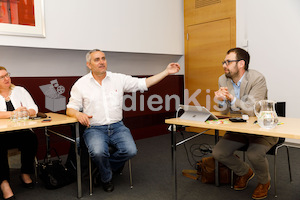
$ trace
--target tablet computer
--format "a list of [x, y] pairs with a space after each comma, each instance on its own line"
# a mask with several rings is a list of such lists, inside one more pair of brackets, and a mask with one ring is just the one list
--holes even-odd
[[211, 113], [209, 110], [202, 106], [183, 105], [179, 105], [182, 110], [184, 110], [184, 112], [180, 117], [181, 119], [197, 121], [204, 122], [207, 120], [211, 120], [218, 119], [218, 117]]

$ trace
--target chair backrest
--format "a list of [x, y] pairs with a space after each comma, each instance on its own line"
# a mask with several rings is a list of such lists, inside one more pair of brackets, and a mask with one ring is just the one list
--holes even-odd
[[286, 115], [286, 102], [276, 102], [275, 107], [276, 112], [279, 117], [285, 117]]
[[[285, 117], [286, 115], [286, 102], [276, 102], [275, 107], [276, 112], [279, 117]], [[276, 151], [277, 146], [278, 146], [285, 142], [285, 138], [281, 138], [281, 136], [276, 144], [266, 153], [269, 154], [274, 155]]]

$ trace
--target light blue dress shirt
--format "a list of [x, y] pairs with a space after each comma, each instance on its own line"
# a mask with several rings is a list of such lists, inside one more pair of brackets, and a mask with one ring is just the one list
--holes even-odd
[[[237, 83], [236, 85], [231, 79], [231, 82], [233, 85], [235, 96], [233, 100], [233, 101], [230, 102], [231, 105], [235, 105], [234, 104], [236, 100], [236, 98], [240, 98], [240, 86], [243, 79], [245, 75], [245, 72], [244, 74], [241, 78]], [[224, 106], [226, 103], [225, 99], [224, 101], [220, 102], [221, 103], [219, 104]]]
[[231, 79], [231, 82], [233, 85], [235, 95], [234, 99], [231, 103], [231, 105], [235, 105], [234, 104], [236, 100], [236, 98], [239, 98], [240, 100], [240, 86], [243, 79], [245, 75], [245, 72], [244, 74], [241, 78], [237, 83], [236, 85]]

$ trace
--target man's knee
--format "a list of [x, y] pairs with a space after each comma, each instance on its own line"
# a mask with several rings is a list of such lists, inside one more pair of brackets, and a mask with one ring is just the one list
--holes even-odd
[[264, 152], [254, 151], [248, 151], [247, 150], [246, 155], [248, 159], [251, 163], [255, 163], [264, 161], [266, 157], [266, 154]]
[[99, 146], [92, 146], [94, 147], [90, 147], [89, 152], [89, 153], [92, 158], [97, 157], [95, 158], [109, 157], [109, 152], [104, 149], [106, 148]]
[[224, 158], [226, 157], [223, 152], [224, 151], [219, 150], [221, 149], [215, 148], [214, 148], [212, 152], [212, 156], [217, 160], [220, 161]]
[[128, 148], [126, 153], [128, 157], [132, 158], [132, 157], [136, 156], [137, 152], [137, 148], [134, 146], [129, 148]]
[[222, 162], [232, 155], [232, 151], [230, 149], [223, 146], [220, 146], [216, 145], [213, 149], [212, 154], [215, 159], [221, 162]]

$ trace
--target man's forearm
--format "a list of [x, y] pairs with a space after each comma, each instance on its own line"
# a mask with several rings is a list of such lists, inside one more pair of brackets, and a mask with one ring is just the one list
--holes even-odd
[[3, 119], [10, 118], [13, 112], [11, 111], [0, 111], [0, 119]]
[[76, 110], [71, 108], [67, 108], [66, 111], [66, 113], [68, 116], [76, 118], [76, 114], [79, 112]]
[[169, 75], [167, 71], [168, 70], [165, 70], [161, 72], [160, 73], [147, 78], [146, 80], [146, 84], [147, 88], [148, 88], [156, 84]]

